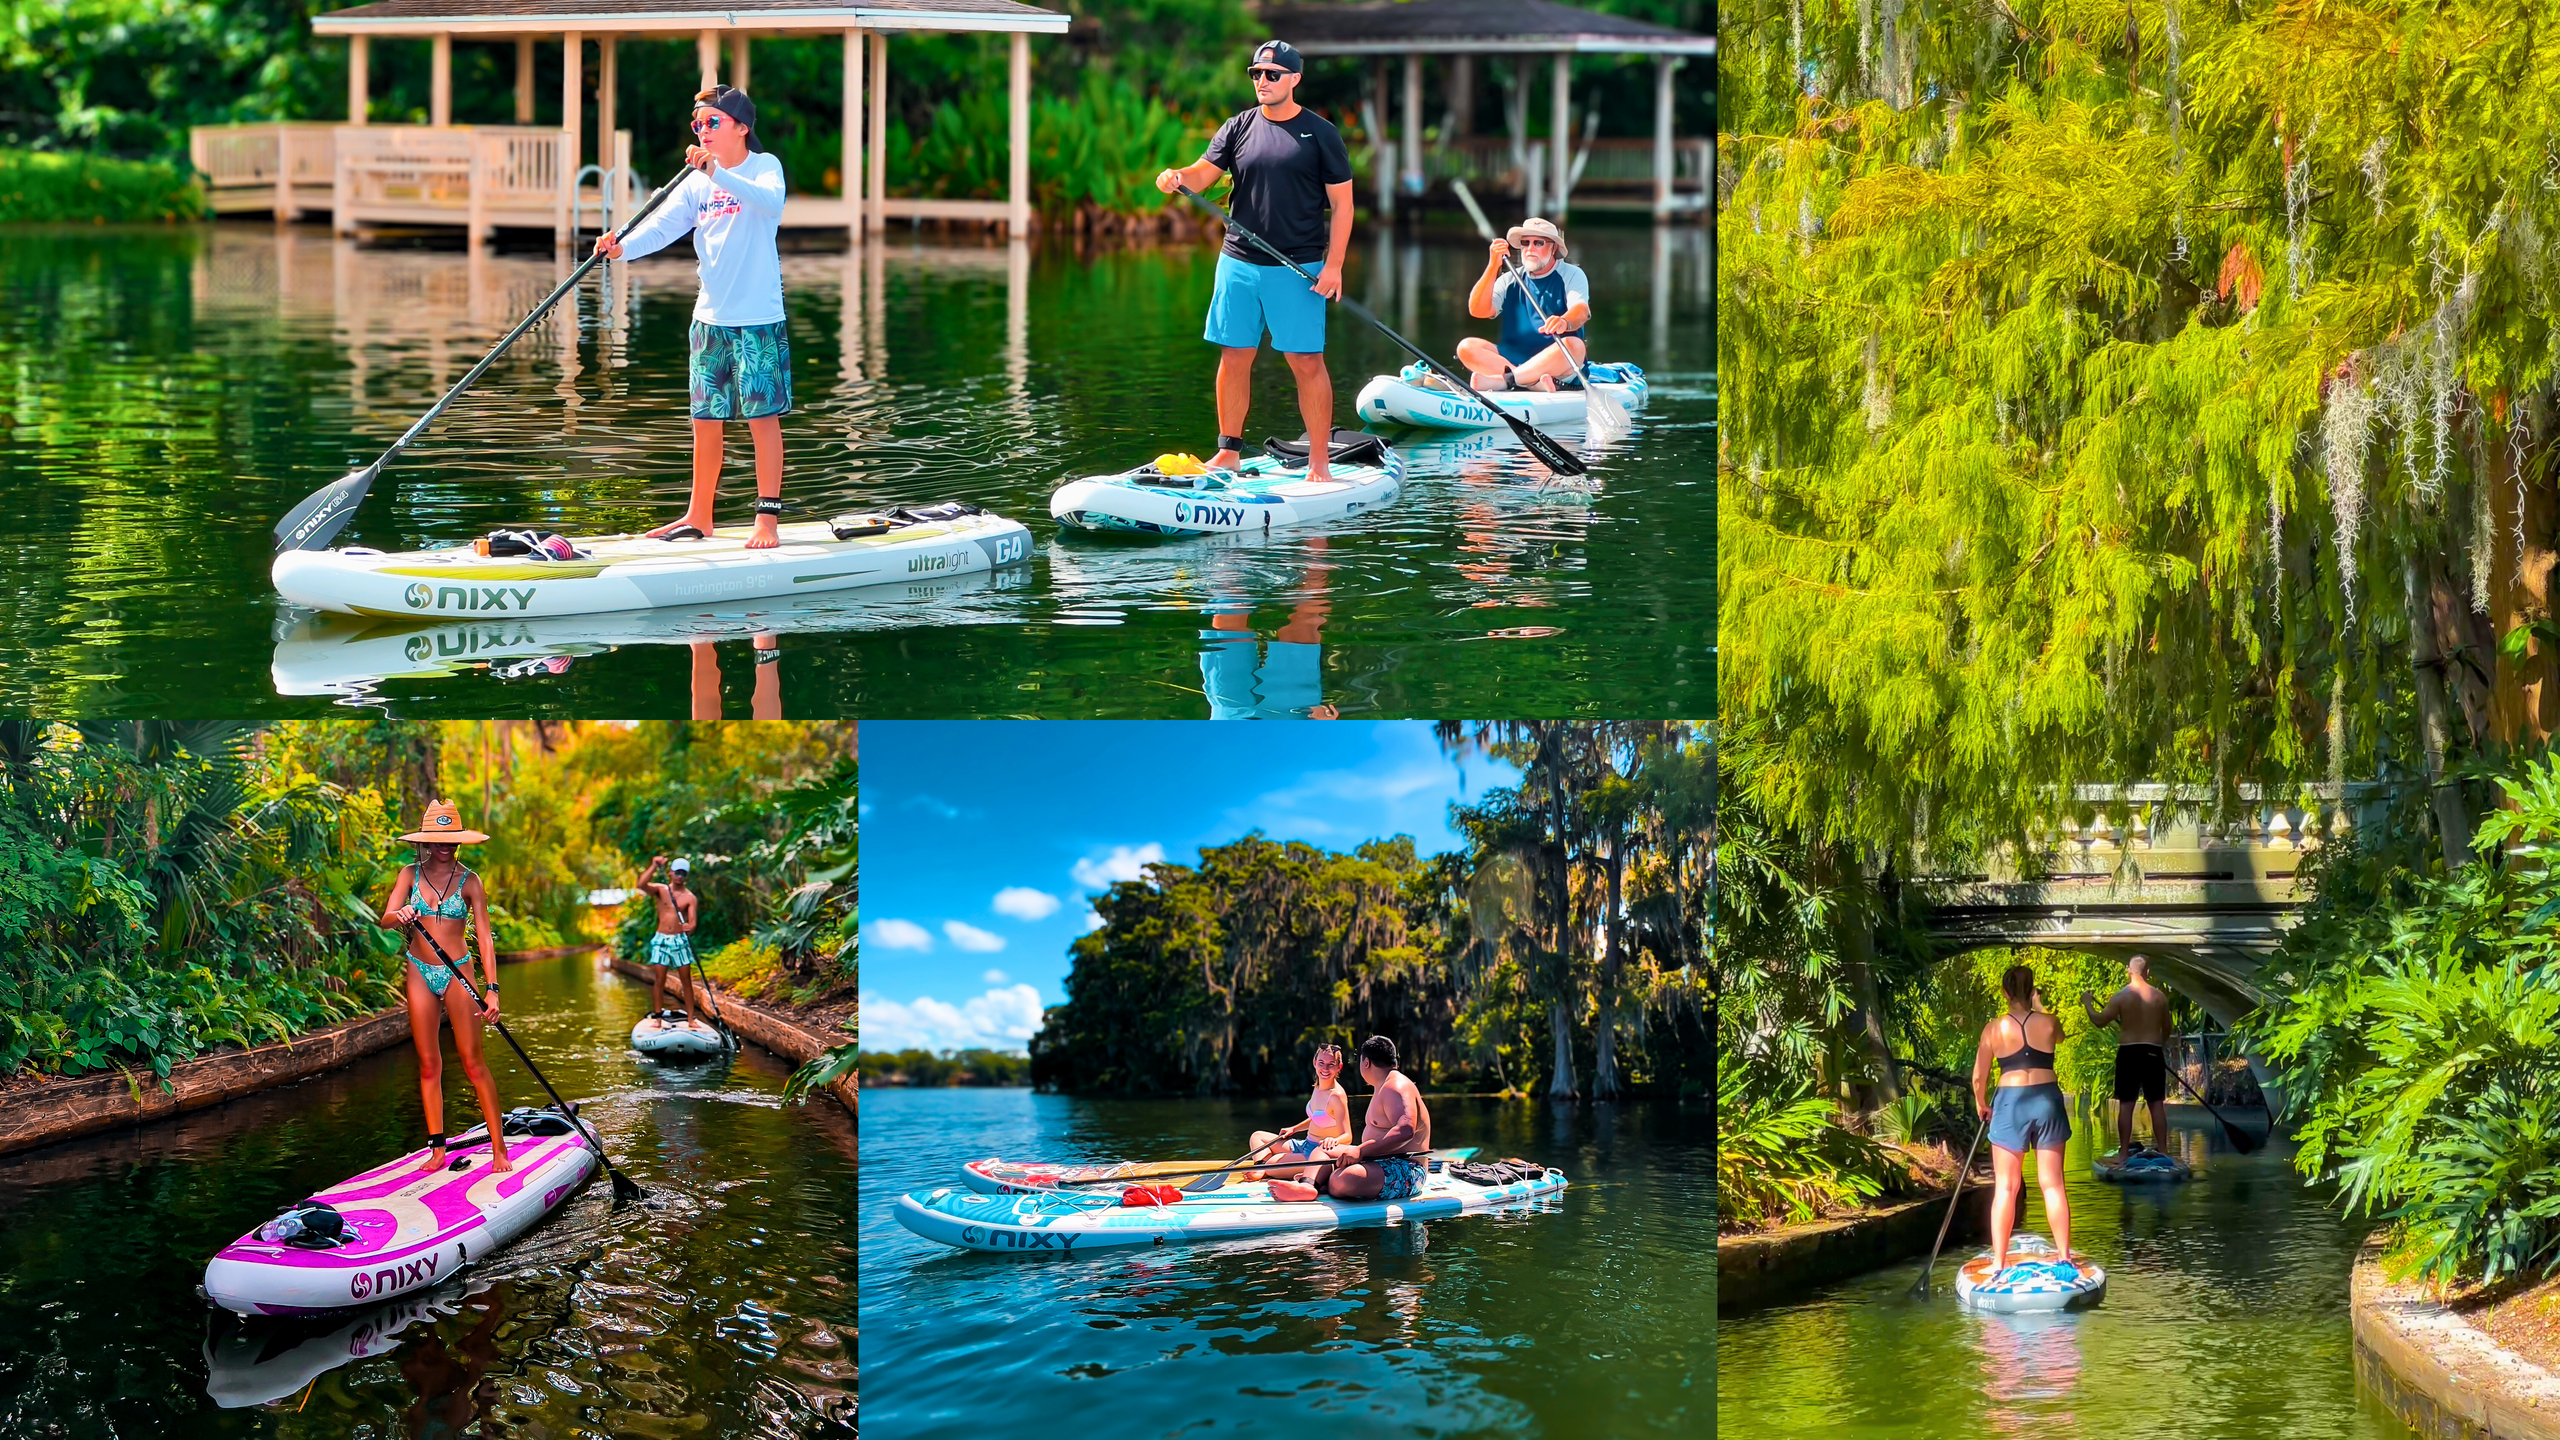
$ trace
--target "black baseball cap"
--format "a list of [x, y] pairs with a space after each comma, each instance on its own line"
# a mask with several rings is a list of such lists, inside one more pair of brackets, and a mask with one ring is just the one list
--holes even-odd
[[745, 128], [748, 147], [751, 152], [762, 152], [762, 147], [755, 135], [756, 108], [745, 92], [724, 84], [716, 84], [694, 96], [694, 109], [709, 107], [719, 110]]
[[1276, 40], [1265, 41], [1255, 50], [1247, 68], [1273, 66], [1294, 73], [1303, 73], [1303, 63], [1299, 52], [1287, 42]]

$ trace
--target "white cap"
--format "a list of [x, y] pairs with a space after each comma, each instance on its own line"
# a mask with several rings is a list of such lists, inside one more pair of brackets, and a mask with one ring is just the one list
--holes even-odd
[[678, 858], [671, 863], [671, 871], [689, 873], [691, 866], [689, 859]]

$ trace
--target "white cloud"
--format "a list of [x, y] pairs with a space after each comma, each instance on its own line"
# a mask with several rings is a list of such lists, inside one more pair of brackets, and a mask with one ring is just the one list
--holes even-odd
[[1141, 866], [1164, 861], [1165, 853], [1160, 843], [1151, 842], [1139, 847], [1117, 846], [1104, 858], [1087, 857], [1076, 862], [1070, 873], [1078, 884], [1088, 890], [1099, 891], [1118, 881], [1131, 881], [1141, 878]]
[[1096, 909], [1088, 906], [1081, 920], [1081, 933], [1089, 933], [1102, 927], [1105, 922]]
[[989, 1048], [1021, 1052], [1042, 1022], [1042, 1004], [1036, 988], [1026, 983], [990, 990], [957, 1006], [925, 996], [903, 1004], [866, 991], [861, 997], [860, 1030], [862, 1047], [873, 1050]]
[[928, 952], [934, 947], [930, 932], [920, 925], [903, 919], [890, 918], [873, 922], [867, 927], [872, 941], [883, 948], [912, 950]]
[[989, 969], [982, 974], [982, 980], [991, 986], [1002, 986], [1008, 983], [1010, 979], [1008, 973], [998, 969]]
[[991, 953], [1003, 950], [1007, 943], [1003, 937], [956, 920], [944, 922], [943, 931], [953, 944], [961, 950], [973, 953]]
[[997, 913], [1027, 922], [1039, 921], [1057, 912], [1061, 907], [1061, 902], [1057, 897], [1029, 887], [1013, 886], [1004, 888], [995, 896], [992, 907]]

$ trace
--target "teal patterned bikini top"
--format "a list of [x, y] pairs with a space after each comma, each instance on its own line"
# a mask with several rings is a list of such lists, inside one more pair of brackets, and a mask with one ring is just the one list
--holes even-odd
[[463, 919], [468, 917], [469, 908], [463, 893], [465, 884], [473, 872], [463, 867], [450, 892], [432, 903], [419, 903], [424, 884], [422, 873], [413, 872], [412, 887], [412, 903], [421, 914], [434, 915], [442, 918]]

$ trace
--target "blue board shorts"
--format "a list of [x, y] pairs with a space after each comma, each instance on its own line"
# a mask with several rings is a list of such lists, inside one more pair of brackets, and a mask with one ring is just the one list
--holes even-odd
[[1994, 1089], [1989, 1138], [1995, 1147], [2021, 1153], [2028, 1150], [2063, 1146], [2071, 1134], [2066, 1101], [2056, 1081], [2041, 1084]]
[[1385, 1176], [1385, 1182], [1378, 1198], [1387, 1201], [1409, 1200], [1420, 1194], [1427, 1179], [1427, 1166], [1422, 1156], [1384, 1156], [1379, 1162]]
[[793, 406], [786, 321], [747, 326], [722, 326], [696, 320], [689, 327], [689, 388], [691, 417], [698, 420], [743, 420], [788, 413]]
[[691, 964], [693, 956], [686, 937], [680, 934], [656, 934], [650, 937], [648, 963], [669, 968], [682, 968]]
[[1267, 328], [1272, 348], [1283, 353], [1321, 353], [1324, 349], [1327, 303], [1308, 282], [1287, 267], [1256, 265], [1222, 254], [1219, 259], [1204, 336], [1208, 342], [1227, 348], [1254, 348], [1260, 345]]

